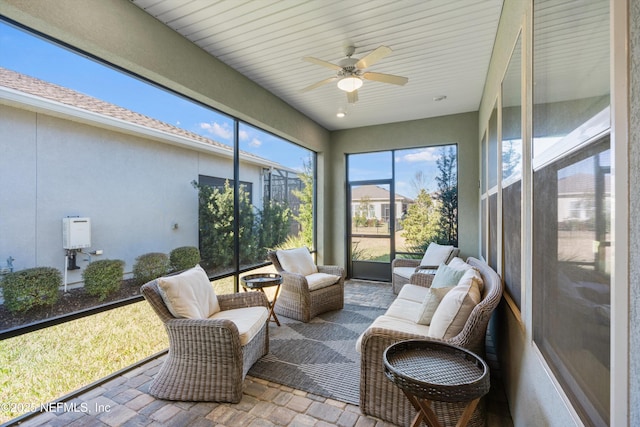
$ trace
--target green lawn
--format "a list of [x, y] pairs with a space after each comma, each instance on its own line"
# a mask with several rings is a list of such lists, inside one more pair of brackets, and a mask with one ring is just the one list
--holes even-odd
[[147, 302], [137, 303], [9, 339], [0, 341], [0, 424], [23, 414], [15, 410], [18, 405], [37, 405], [44, 404], [133, 364], [168, 347], [168, 341], [164, 327]]

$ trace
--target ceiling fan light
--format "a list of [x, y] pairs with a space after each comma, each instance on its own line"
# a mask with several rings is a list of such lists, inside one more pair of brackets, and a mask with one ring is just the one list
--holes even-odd
[[349, 76], [343, 78], [339, 80], [337, 84], [338, 88], [346, 92], [352, 92], [358, 89], [363, 85], [363, 81], [359, 77]]

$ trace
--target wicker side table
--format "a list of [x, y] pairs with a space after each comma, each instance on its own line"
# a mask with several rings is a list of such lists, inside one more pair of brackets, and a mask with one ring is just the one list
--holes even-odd
[[469, 402], [456, 426], [466, 426], [481, 397], [488, 393], [490, 386], [489, 370], [487, 364], [475, 354], [462, 348], [436, 341], [422, 340], [410, 340], [399, 342], [388, 347], [383, 356], [386, 376], [402, 390], [418, 413], [412, 423], [413, 427], [419, 426], [423, 420], [433, 427], [441, 426], [431, 406], [431, 401], [456, 402]]
[[282, 278], [280, 274], [270, 273], [258, 273], [256, 274], [252, 274], [241, 277], [241, 283], [245, 291], [250, 290], [258, 290], [265, 293], [264, 288], [268, 287], [277, 286], [273, 300], [269, 302], [269, 319], [271, 319], [279, 326], [281, 326], [274, 310], [280, 288], [282, 282]]

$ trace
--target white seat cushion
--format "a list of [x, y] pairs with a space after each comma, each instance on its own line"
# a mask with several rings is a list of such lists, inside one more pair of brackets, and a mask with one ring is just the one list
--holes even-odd
[[314, 273], [307, 276], [306, 277], [308, 285], [310, 291], [312, 291], [326, 287], [330, 286], [336, 283], [340, 280], [341, 276], [333, 275], [325, 273]]
[[200, 319], [207, 318], [220, 311], [220, 307], [212, 285], [205, 271], [198, 265], [177, 275], [173, 276], [158, 278], [157, 281], [160, 294], [166, 306], [173, 316], [177, 318]]
[[415, 273], [415, 267], [395, 267], [393, 270], [393, 274], [395, 274], [403, 277], [407, 279], [408, 280], [410, 279], [411, 275]]
[[474, 269], [466, 272], [458, 284], [445, 295], [438, 306], [431, 320], [430, 325], [429, 336], [434, 338], [443, 339], [449, 339], [457, 335], [463, 328], [472, 310], [481, 301], [481, 295], [476, 277], [479, 273]]
[[[376, 318], [369, 328], [380, 328], [395, 331], [399, 331], [422, 336], [427, 337], [429, 333], [429, 326], [424, 325], [420, 325], [412, 321], [405, 320], [383, 315]], [[361, 334], [356, 343], [356, 349], [360, 354], [361, 350], [361, 344], [364, 333]]]
[[305, 247], [276, 251], [276, 255], [283, 270], [292, 273], [301, 274], [305, 276], [319, 272], [309, 251], [306, 247]]
[[255, 306], [253, 307], [249, 307], [219, 311], [208, 318], [213, 319], [226, 319], [232, 321], [236, 326], [238, 330], [240, 339], [240, 344], [243, 346], [249, 343], [267, 321], [269, 316], [268, 310], [262, 306]]
[[440, 245], [431, 241], [420, 263], [420, 266], [438, 266], [442, 263], [446, 263], [454, 250], [454, 246], [448, 245]]

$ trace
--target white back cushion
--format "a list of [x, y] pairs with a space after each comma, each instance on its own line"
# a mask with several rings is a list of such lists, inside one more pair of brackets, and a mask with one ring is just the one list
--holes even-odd
[[441, 339], [449, 339], [459, 334], [462, 330], [472, 310], [481, 301], [481, 294], [476, 277], [480, 274], [474, 269], [466, 272], [460, 280], [460, 282], [443, 297], [433, 315], [430, 323], [429, 332], [430, 337]]
[[427, 289], [429, 289], [429, 293], [423, 302], [420, 310], [418, 314], [416, 323], [423, 325], [429, 325], [431, 322], [434, 314], [442, 300], [450, 290], [451, 290], [455, 287], [432, 287]]
[[220, 311], [220, 307], [212, 285], [205, 271], [199, 265], [174, 276], [164, 277], [157, 279], [158, 285], [162, 299], [167, 307], [174, 317], [180, 318], [199, 319], [207, 318]]
[[457, 269], [466, 271], [473, 270], [477, 272], [477, 274], [467, 277], [467, 279], [472, 279], [476, 281], [479, 287], [480, 292], [482, 292], [484, 287], [484, 283], [481, 275], [478, 269], [470, 265], [458, 257], [454, 257], [448, 264], [449, 267]]
[[431, 242], [428, 247], [420, 263], [420, 266], [434, 266], [436, 267], [443, 263], [446, 263], [454, 249], [454, 247], [449, 245], [447, 246]]
[[319, 272], [307, 247], [298, 248], [285, 250], [278, 250], [276, 254], [283, 270], [292, 273], [303, 274], [301, 275], [305, 276]]

